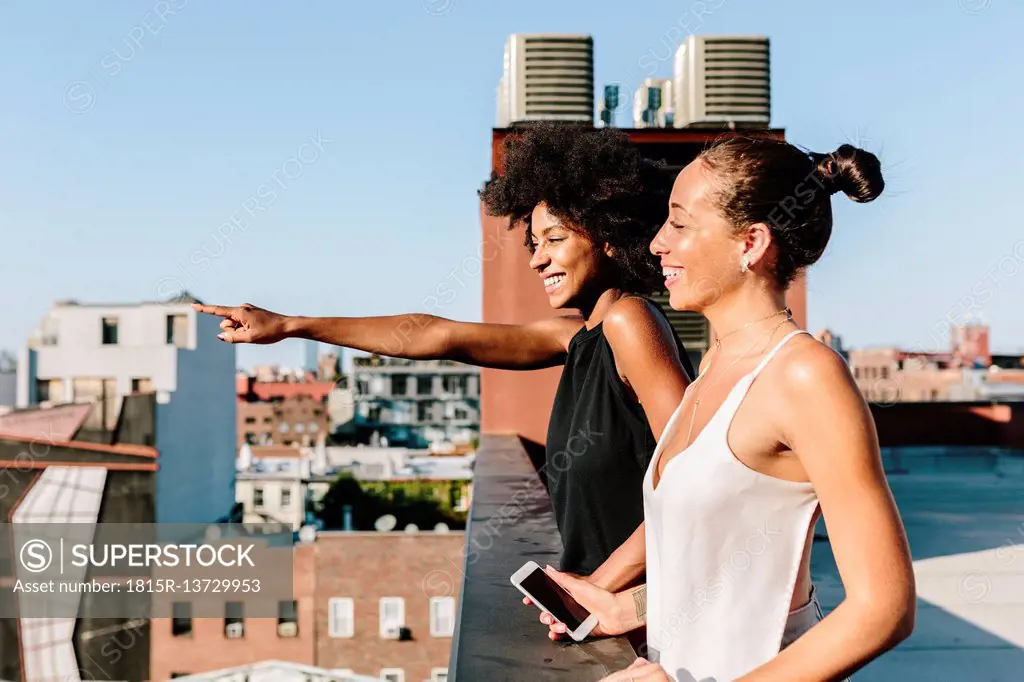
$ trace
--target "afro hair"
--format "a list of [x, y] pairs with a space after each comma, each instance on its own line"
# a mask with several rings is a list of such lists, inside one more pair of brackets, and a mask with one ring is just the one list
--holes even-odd
[[649, 245], [665, 221], [672, 179], [661, 164], [643, 158], [624, 132], [611, 128], [594, 129], [577, 125], [544, 122], [535, 124], [509, 136], [505, 141], [504, 174], [494, 176], [479, 193], [489, 215], [509, 217], [509, 230], [521, 221], [526, 223], [525, 245], [531, 246], [531, 213], [538, 204], [545, 203], [551, 213], [588, 236], [597, 245], [608, 244], [612, 249], [612, 259], [619, 270], [624, 290], [636, 293], [650, 293], [663, 288], [661, 272], [649, 251]]

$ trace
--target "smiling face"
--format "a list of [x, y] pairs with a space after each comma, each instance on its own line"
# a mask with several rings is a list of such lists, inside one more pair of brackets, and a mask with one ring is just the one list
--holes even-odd
[[551, 306], [556, 309], [565, 308], [578, 308], [582, 298], [593, 296], [601, 287], [602, 279], [611, 265], [607, 255], [581, 230], [569, 228], [561, 219], [552, 214], [544, 204], [539, 204], [532, 212], [531, 242], [533, 250], [530, 265], [540, 277]]
[[746, 251], [744, 239], [739, 236], [714, 205], [707, 169], [699, 159], [685, 167], [676, 178], [670, 198], [669, 217], [651, 244], [651, 251], [660, 258], [671, 307], [676, 310], [703, 311], [742, 284], [744, 275], [741, 269], [741, 261]]

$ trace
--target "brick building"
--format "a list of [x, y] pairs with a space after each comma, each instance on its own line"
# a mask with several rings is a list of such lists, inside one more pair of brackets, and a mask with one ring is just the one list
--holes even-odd
[[239, 375], [236, 379], [237, 409], [237, 445], [246, 444], [298, 446], [314, 444], [320, 436], [328, 434], [331, 426], [327, 408], [327, 399], [334, 387], [332, 382], [311, 381], [297, 382], [259, 382], [253, 377]]
[[295, 546], [294, 613], [282, 613], [280, 618], [242, 618], [229, 634], [226, 619], [153, 619], [150, 626], [152, 680], [166, 680], [173, 674], [191, 674], [278, 659], [356, 675], [367, 675], [394, 682], [442, 682], [446, 679], [461, 573], [464, 533], [346, 532], [323, 532], [313, 542]]

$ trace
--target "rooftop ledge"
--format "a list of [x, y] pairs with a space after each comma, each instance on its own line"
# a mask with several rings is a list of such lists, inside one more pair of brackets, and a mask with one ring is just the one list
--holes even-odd
[[637, 656], [625, 637], [603, 638], [579, 643], [550, 641], [535, 608], [522, 604], [520, 592], [510, 584], [510, 576], [528, 560], [556, 565], [562, 549], [550, 501], [522, 442], [516, 435], [485, 435], [481, 437], [474, 473], [474, 492], [466, 532], [461, 591], [449, 666], [449, 680], [464, 682], [547, 681], [593, 681], [630, 665]]

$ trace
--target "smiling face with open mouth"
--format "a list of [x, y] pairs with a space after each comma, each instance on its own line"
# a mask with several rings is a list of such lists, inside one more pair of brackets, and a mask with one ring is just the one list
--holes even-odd
[[551, 306], [556, 309], [579, 307], [580, 298], [595, 288], [604, 273], [611, 265], [606, 254], [601, 251], [587, 235], [580, 230], [568, 227], [564, 221], [551, 213], [545, 204], [539, 204], [534, 210], [531, 217], [531, 256], [530, 265], [540, 277]]
[[659, 258], [665, 285], [669, 293], [670, 306], [676, 310], [703, 311], [739, 286], [744, 278], [740, 266], [744, 245], [728, 222], [714, 206], [711, 195], [712, 190], [701, 162], [697, 160], [687, 166], [677, 177], [671, 194], [668, 218], [651, 244], [651, 252]]

